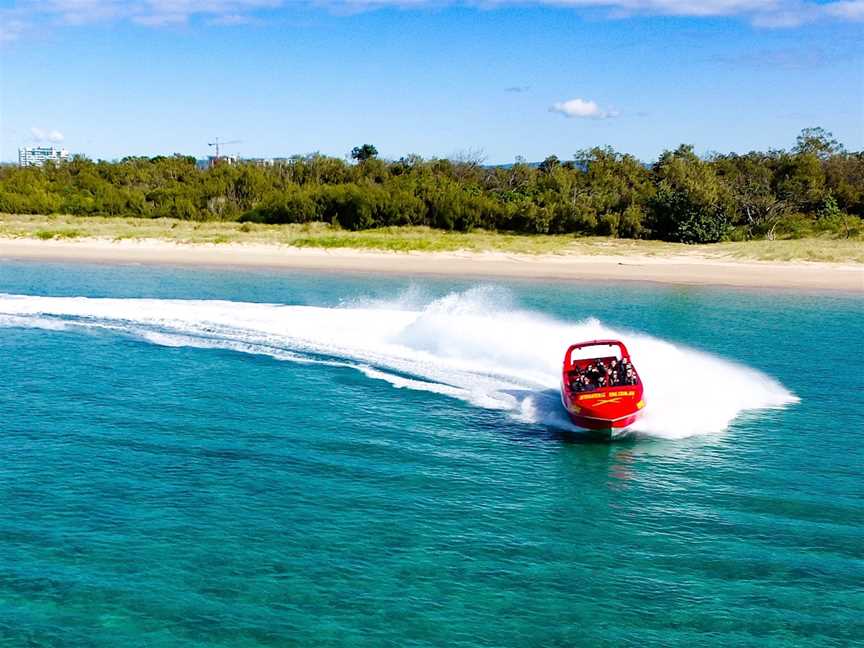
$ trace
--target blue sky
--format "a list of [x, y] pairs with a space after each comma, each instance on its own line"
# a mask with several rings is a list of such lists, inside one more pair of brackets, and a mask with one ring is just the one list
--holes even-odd
[[18, 146], [53, 142], [94, 158], [183, 153], [204, 157], [213, 138], [243, 141], [226, 149], [244, 156], [281, 156], [315, 151], [343, 157], [356, 144], [373, 142], [387, 158], [414, 152], [429, 158], [480, 149], [491, 163], [510, 162], [517, 156], [536, 161], [552, 153], [568, 159], [580, 148], [604, 144], [651, 161], [664, 149], [691, 142], [700, 153], [790, 147], [801, 128], [817, 125], [827, 128], [851, 150], [864, 149], [864, 0], [813, 2], [777, 0], [490, 0], [474, 2], [411, 0], [0, 0], [0, 159], [14, 160]]

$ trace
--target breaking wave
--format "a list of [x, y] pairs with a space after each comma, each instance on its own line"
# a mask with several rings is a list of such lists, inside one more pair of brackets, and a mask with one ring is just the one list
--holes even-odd
[[0, 294], [0, 326], [35, 327], [52, 330], [85, 327], [132, 335], [157, 345], [231, 349], [237, 352], [268, 355], [280, 360], [354, 367], [373, 379], [388, 381], [393, 387], [434, 392], [463, 400], [475, 406], [499, 410], [519, 420], [564, 429], [572, 428], [560, 403], [558, 390], [560, 365], [564, 349], [574, 341], [609, 337], [624, 340], [643, 379], [648, 406], [633, 430], [637, 433], [670, 438], [721, 432], [741, 413], [781, 407], [798, 399], [774, 379], [739, 364], [643, 334], [615, 330], [592, 318], [570, 323], [517, 308], [502, 289], [477, 288], [428, 301], [413, 293], [396, 302], [357, 301], [334, 308], [220, 301], [21, 296]]

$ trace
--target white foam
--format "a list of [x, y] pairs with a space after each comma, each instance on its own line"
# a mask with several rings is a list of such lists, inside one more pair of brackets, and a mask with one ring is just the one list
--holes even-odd
[[641, 433], [672, 438], [723, 431], [742, 412], [781, 407], [797, 400], [782, 384], [759, 372], [735, 363], [642, 334], [613, 330], [593, 318], [568, 323], [516, 308], [506, 291], [479, 288], [433, 300], [421, 300], [415, 290], [409, 298], [391, 302], [352, 302], [337, 308], [217, 301], [16, 296], [0, 294], [0, 326], [55, 328], [85, 327], [106, 329], [135, 336], [158, 345], [232, 349], [244, 353], [264, 354], [285, 361], [324, 363], [357, 368], [370, 378], [385, 380], [395, 387], [444, 394], [484, 408], [507, 411], [516, 420], [563, 428], [571, 427], [557, 395], [562, 352], [573, 341], [610, 337], [624, 340], [644, 382], [648, 407], [634, 429]]

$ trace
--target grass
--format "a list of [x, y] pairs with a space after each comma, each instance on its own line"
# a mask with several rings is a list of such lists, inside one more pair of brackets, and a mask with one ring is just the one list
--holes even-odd
[[202, 222], [160, 219], [84, 217], [53, 215], [0, 215], [0, 238], [34, 238], [48, 240], [97, 238], [111, 240], [160, 240], [192, 244], [264, 244], [319, 248], [344, 248], [401, 252], [501, 252], [515, 254], [570, 254], [593, 255], [698, 256], [718, 259], [741, 260], [848, 262], [864, 263], [864, 240], [825, 237], [791, 240], [728, 242], [709, 245], [686, 245], [652, 241], [589, 237], [577, 238], [565, 235], [523, 235], [474, 231], [469, 233], [449, 232], [422, 227], [397, 227], [351, 232], [320, 223], [288, 225], [269, 225], [229, 222]]
[[857, 239], [834, 238], [826, 236], [800, 239], [778, 240], [756, 240], [740, 242], [726, 242], [715, 245], [717, 251], [733, 259], [755, 259], [767, 261], [804, 261], [846, 263], [864, 263], [864, 241]]
[[76, 229], [60, 229], [56, 230], [40, 229], [35, 231], [34, 236], [39, 239], [43, 240], [60, 239], [75, 239], [86, 235], [82, 230]]

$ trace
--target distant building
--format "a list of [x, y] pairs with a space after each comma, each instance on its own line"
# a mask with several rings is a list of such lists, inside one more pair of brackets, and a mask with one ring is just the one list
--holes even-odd
[[230, 154], [225, 154], [218, 157], [214, 156], [196, 160], [197, 169], [204, 170], [210, 169], [216, 166], [225, 164], [230, 165], [252, 165], [264, 168], [290, 164], [295, 158], [282, 157], [268, 158], [242, 158], [236, 155]]
[[51, 147], [25, 147], [19, 148], [18, 155], [18, 163], [20, 167], [35, 166], [41, 167], [47, 162], [59, 163], [69, 160], [69, 153], [66, 149]]
[[242, 163], [251, 164], [262, 167], [268, 167], [281, 166], [289, 164], [297, 158], [281, 157], [274, 157], [272, 158], [243, 158], [240, 160]]
[[225, 154], [226, 155], [214, 156], [208, 156], [206, 163], [206, 168], [212, 168], [218, 165], [226, 164], [231, 165], [237, 164], [239, 161], [239, 157], [235, 155]]

